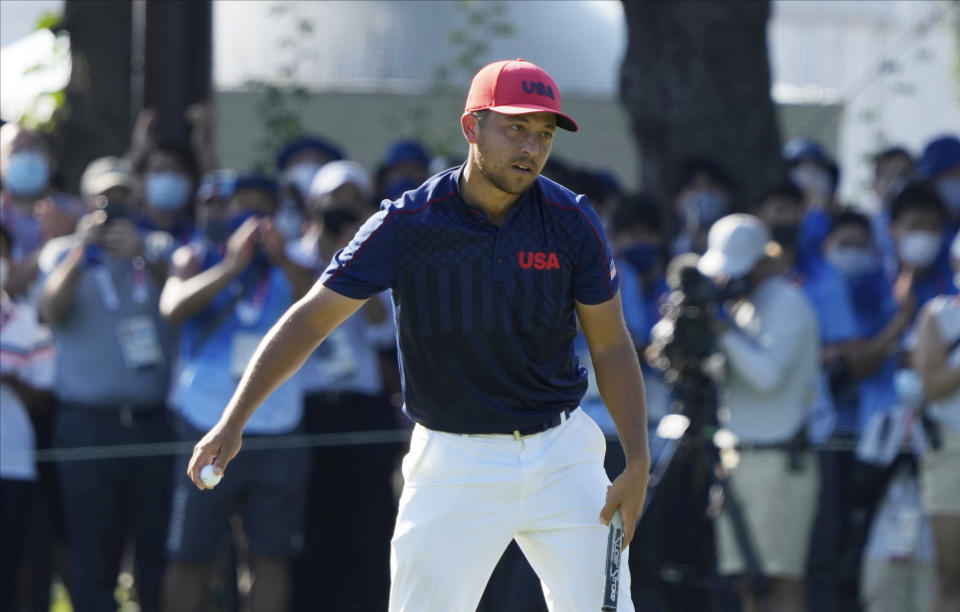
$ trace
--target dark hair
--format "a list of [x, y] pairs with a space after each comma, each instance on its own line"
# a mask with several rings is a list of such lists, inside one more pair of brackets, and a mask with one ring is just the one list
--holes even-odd
[[906, 186], [894, 199], [890, 209], [890, 221], [895, 223], [903, 213], [909, 210], [918, 209], [936, 212], [942, 220], [946, 221], [948, 217], [946, 209], [938, 194], [928, 183], [914, 182]]
[[784, 178], [779, 181], [767, 187], [763, 192], [755, 208], [759, 208], [767, 200], [773, 198], [783, 198], [793, 201], [802, 206], [804, 201], [804, 195], [801, 189], [797, 185], [787, 178]]
[[689, 158], [678, 163], [674, 175], [674, 180], [671, 186], [670, 192], [673, 196], [678, 193], [691, 183], [697, 175], [704, 174], [727, 190], [732, 191], [736, 190], [738, 185], [734, 178], [715, 160], [708, 158]]
[[161, 142], [144, 153], [138, 160], [134, 171], [141, 176], [145, 173], [151, 156], [157, 153], [161, 153], [169, 155], [177, 159], [186, 171], [195, 189], [199, 183], [200, 175], [199, 164], [195, 155], [191, 149], [175, 143], [169, 142]]
[[898, 146], [894, 146], [885, 149], [877, 153], [873, 158], [874, 165], [877, 166], [882, 163], [897, 157], [905, 157], [911, 161], [911, 164], [914, 161], [912, 155], [904, 147]]
[[649, 194], [642, 193], [627, 195], [617, 203], [611, 216], [611, 233], [617, 233], [634, 227], [641, 226], [658, 233], [663, 230], [663, 221], [658, 202]]
[[833, 215], [830, 232], [832, 232], [842, 225], [856, 225], [862, 229], [870, 236], [872, 236], [872, 227], [870, 221], [867, 216], [860, 212], [852, 209], [847, 208], [838, 211]]

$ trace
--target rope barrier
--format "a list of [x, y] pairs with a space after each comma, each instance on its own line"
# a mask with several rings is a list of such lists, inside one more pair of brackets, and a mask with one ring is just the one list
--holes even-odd
[[[410, 430], [406, 429], [377, 430], [312, 434], [301, 434], [246, 437], [243, 441], [242, 452], [247, 451], [348, 446], [405, 443], [409, 441]], [[169, 456], [191, 454], [196, 441], [167, 441], [163, 442], [38, 449], [35, 458], [38, 463]], [[842, 452], [856, 451], [857, 445], [855, 440], [831, 440], [824, 443], [811, 446], [811, 450]], [[618, 441], [616, 433], [606, 433], [608, 441]], [[744, 448], [751, 448], [748, 443]]]

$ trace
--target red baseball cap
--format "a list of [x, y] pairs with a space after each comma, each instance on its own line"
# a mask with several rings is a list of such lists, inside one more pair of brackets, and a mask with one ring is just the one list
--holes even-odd
[[571, 117], [561, 112], [561, 97], [557, 84], [546, 71], [532, 63], [521, 59], [494, 62], [480, 69], [473, 79], [466, 100], [465, 113], [487, 109], [503, 114], [516, 115], [538, 112], [550, 112], [555, 114], [558, 127], [574, 132], [578, 131], [578, 125]]

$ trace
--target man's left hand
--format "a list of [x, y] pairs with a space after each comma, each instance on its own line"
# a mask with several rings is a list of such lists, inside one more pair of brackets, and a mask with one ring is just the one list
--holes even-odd
[[643, 510], [649, 476], [649, 463], [628, 464], [627, 468], [613, 481], [612, 485], [608, 487], [605, 504], [600, 513], [600, 520], [603, 524], [608, 525], [616, 509], [620, 509], [624, 527], [623, 549], [631, 542], [635, 532], [636, 524]]

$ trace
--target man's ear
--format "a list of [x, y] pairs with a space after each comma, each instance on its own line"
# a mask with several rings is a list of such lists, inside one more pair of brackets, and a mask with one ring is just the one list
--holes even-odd
[[464, 136], [468, 143], [472, 144], [476, 144], [478, 136], [479, 127], [479, 123], [476, 116], [471, 113], [464, 113], [461, 118], [461, 125]]

